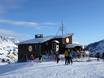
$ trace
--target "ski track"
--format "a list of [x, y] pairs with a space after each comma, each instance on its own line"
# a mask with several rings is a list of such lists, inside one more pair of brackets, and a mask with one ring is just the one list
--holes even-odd
[[0, 78], [104, 78], [104, 63], [102, 62], [75, 62], [71, 65], [64, 65], [64, 62], [60, 62], [58, 65], [56, 62], [52, 62], [38, 63], [32, 63], [34, 62], [30, 63], [32, 62], [28, 63], [22, 67], [18, 69], [8, 72], [1, 74], [0, 73]]

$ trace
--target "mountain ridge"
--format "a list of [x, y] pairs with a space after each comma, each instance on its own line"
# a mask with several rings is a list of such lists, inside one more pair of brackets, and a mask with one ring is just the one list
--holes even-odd
[[104, 39], [90, 44], [87, 46], [86, 45], [86, 50], [90, 51], [91, 53], [95, 55], [97, 53], [98, 53], [102, 54], [104, 51]]

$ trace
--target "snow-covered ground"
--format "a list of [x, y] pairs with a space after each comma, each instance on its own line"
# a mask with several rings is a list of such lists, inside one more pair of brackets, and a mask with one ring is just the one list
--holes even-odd
[[1, 61], [6, 62], [13, 63], [17, 61], [18, 59], [18, 54], [17, 56], [18, 50], [18, 48], [16, 44], [15, 43], [19, 42], [13, 38], [5, 36], [0, 34], [0, 62], [3, 62]]
[[37, 63], [35, 62], [19, 63], [14, 64], [2, 65], [0, 67], [0, 78], [104, 78], [104, 62], [102, 61], [96, 61], [94, 58], [92, 61], [88, 62], [85, 61], [81, 62], [75, 62], [71, 65], [66, 65], [65, 66], [64, 61], [60, 61], [58, 64], [54, 61], [48, 62]]

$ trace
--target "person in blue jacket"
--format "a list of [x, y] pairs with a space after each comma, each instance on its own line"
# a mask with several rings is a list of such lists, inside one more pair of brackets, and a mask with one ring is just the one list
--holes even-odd
[[73, 58], [72, 55], [72, 50], [68, 50], [69, 60], [68, 58], [68, 63], [71, 64], [73, 63], [72, 58]]

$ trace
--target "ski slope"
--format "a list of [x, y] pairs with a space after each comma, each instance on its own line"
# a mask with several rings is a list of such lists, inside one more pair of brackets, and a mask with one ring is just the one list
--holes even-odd
[[52, 61], [50, 62], [45, 62], [39, 63], [33, 62], [21, 63], [6, 65], [1, 65], [0, 68], [0, 78], [104, 78], [104, 63], [103, 61], [97, 62], [98, 61], [84, 62], [75, 62], [71, 65], [64, 65], [64, 61], [61, 61], [57, 64], [54, 60], [52, 63]]

